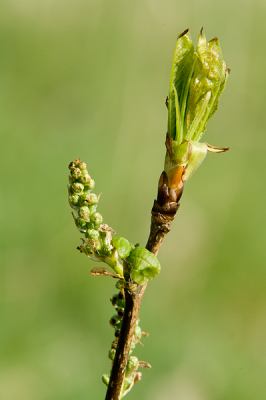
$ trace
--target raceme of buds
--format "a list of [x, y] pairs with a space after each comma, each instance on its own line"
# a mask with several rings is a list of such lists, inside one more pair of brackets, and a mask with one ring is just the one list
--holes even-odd
[[164, 170], [167, 176], [168, 182], [168, 186], [174, 188], [181, 188], [184, 182], [189, 179], [205, 158], [208, 151], [216, 153], [228, 150], [228, 148], [222, 148], [211, 146], [206, 143], [198, 143], [205, 131], [207, 123], [217, 109], [220, 96], [224, 88], [230, 72], [225, 61], [223, 59], [219, 42], [216, 37], [208, 42], [201, 29], [196, 50], [194, 48], [188, 29], [178, 36], [174, 54], [170, 82], [168, 105], [168, 126], [167, 151]]
[[69, 197], [68, 197], [70, 206], [76, 211], [77, 215], [73, 215], [78, 230], [85, 235], [85, 240], [82, 238], [82, 245], [77, 248], [84, 253], [90, 258], [96, 261], [101, 261], [107, 263], [117, 273], [121, 276], [123, 276], [123, 268], [118, 259], [118, 253], [112, 243], [112, 233], [116, 233], [108, 225], [102, 224], [103, 220], [102, 215], [96, 212], [99, 196], [91, 192], [96, 183], [91, 178], [87, 170], [87, 165], [79, 159], [77, 159], [69, 164], [70, 174], [69, 181], [70, 185], [68, 187]]
[[[126, 268], [127, 274], [127, 278], [139, 284], [143, 284], [157, 276], [161, 268], [158, 259], [150, 252], [146, 248], [136, 247], [125, 238], [111, 238], [114, 230], [107, 225], [102, 223], [103, 221], [102, 215], [96, 211], [100, 196], [92, 193], [95, 183], [91, 178], [87, 170], [87, 165], [79, 159], [77, 159], [69, 164], [70, 173], [68, 190], [69, 194], [68, 198], [70, 206], [76, 211], [77, 215], [73, 215], [77, 229], [85, 235], [85, 240], [81, 238], [82, 244], [77, 248], [82, 252], [95, 261], [103, 262], [109, 265], [120, 277], [124, 277], [124, 269]], [[124, 263], [124, 268], [119, 261], [119, 257]]]

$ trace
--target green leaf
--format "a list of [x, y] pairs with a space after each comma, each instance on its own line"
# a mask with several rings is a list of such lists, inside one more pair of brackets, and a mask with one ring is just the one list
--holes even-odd
[[120, 237], [112, 239], [112, 244], [116, 249], [120, 258], [127, 258], [129, 255], [134, 246], [126, 239], [122, 237]]
[[160, 263], [155, 255], [146, 249], [141, 247], [136, 247], [138, 248], [133, 249], [130, 254], [127, 258], [127, 262], [131, 264], [132, 267], [131, 272], [131, 279], [137, 283], [141, 285], [149, 281], [158, 275], [161, 269]]
[[184, 112], [186, 107], [186, 101], [190, 78], [193, 69], [194, 61], [194, 47], [189, 33], [186, 31], [178, 36], [173, 59], [170, 81], [168, 108], [168, 132], [170, 136], [180, 144], [183, 139]]
[[186, 140], [199, 141], [206, 129], [206, 124], [217, 109], [220, 96], [224, 88], [229, 72], [226, 63], [223, 59], [219, 43], [217, 37], [207, 43], [205, 35], [200, 34], [196, 51], [196, 57], [194, 70], [189, 91], [186, 117], [187, 131]]

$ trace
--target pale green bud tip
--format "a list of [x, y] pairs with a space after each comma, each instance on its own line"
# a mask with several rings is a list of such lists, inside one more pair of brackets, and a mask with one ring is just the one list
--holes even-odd
[[202, 136], [206, 128], [207, 122], [215, 112], [218, 106], [218, 102], [221, 94], [224, 89], [230, 71], [222, 56], [220, 45], [217, 38], [207, 41], [201, 30], [198, 40], [197, 47], [195, 51], [188, 29], [178, 36], [173, 60], [170, 84], [168, 107], [168, 132], [172, 139], [180, 145], [184, 139], [198, 141]]
[[102, 382], [108, 387], [110, 379], [110, 377], [106, 374], [105, 373], [102, 377]]

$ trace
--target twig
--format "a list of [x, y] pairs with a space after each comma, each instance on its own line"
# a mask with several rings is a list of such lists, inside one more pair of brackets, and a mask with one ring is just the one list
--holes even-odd
[[[125, 309], [119, 338], [108, 387], [105, 400], [121, 400], [120, 395], [125, 373], [131, 343], [133, 338], [135, 325], [137, 320], [141, 303], [147, 284], [142, 285], [134, 285], [130, 288], [125, 288]], [[179, 201], [182, 194], [183, 188], [179, 189], [178, 193], [173, 193], [168, 186], [167, 178], [163, 172], [159, 180], [157, 201], [155, 201], [152, 209], [152, 213], [150, 233], [146, 248], [151, 252], [157, 255], [164, 238], [171, 228], [171, 221], [174, 219], [179, 206]]]

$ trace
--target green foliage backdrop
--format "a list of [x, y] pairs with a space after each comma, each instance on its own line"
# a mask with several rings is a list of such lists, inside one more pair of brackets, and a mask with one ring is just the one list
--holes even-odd
[[153, 364], [152, 371], [143, 371], [143, 379], [127, 397], [140, 400], [264, 400], [266, 396], [266, 317], [265, 176], [266, 124], [265, 101], [266, 86], [265, 73], [266, 54], [264, 49], [266, 4], [263, 0], [232, 1], [188, 0], [111, 0], [1, 0], [0, 5], [0, 56], [1, 214], [0, 339], [0, 398], [4, 400], [68, 400], [103, 399], [105, 391], [100, 375], [109, 372], [110, 365], [107, 356], [113, 333], [108, 321], [113, 312], [109, 299], [114, 292], [114, 282], [108, 278], [91, 276], [88, 271], [97, 265], [76, 251], [80, 236], [74, 225], [67, 202], [67, 164], [78, 156], [87, 163], [89, 172], [96, 182], [95, 193], [103, 192], [98, 209], [106, 222], [121, 236], [145, 246], [149, 230], [150, 214], [158, 179], [163, 167], [167, 112], [164, 103], [168, 90], [172, 58], [177, 35], [188, 27], [195, 42], [202, 25], [207, 38], [219, 37], [224, 57], [232, 71], [218, 111], [209, 124], [204, 140], [216, 146], [232, 146], [228, 153], [216, 156], [209, 155], [193, 179], [186, 184], [177, 218], [159, 254], [162, 270], [160, 276], [150, 283], [144, 298], [140, 315], [142, 329], [151, 333], [143, 348], [138, 349], [138, 357]]

